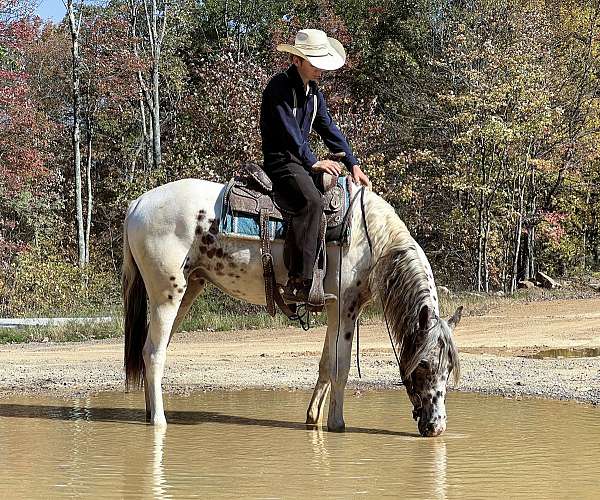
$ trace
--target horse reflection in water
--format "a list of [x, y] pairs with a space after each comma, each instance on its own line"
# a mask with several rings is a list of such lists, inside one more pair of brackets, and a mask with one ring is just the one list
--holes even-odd
[[[372, 191], [361, 192], [353, 185], [351, 195], [360, 194], [360, 202], [352, 204], [351, 243], [343, 249], [341, 267], [338, 260], [339, 247], [328, 247], [328, 270], [324, 285], [326, 292], [338, 294], [338, 277], [341, 268], [339, 303], [327, 306], [327, 332], [320, 362], [318, 379], [307, 412], [307, 424], [319, 424], [327, 393], [331, 391], [327, 425], [329, 431], [342, 431], [345, 427], [343, 412], [344, 393], [351, 361], [351, 349], [356, 322], [365, 304], [379, 297], [400, 357], [401, 376], [413, 406], [413, 415], [423, 436], [437, 436], [446, 429], [446, 386], [450, 376], [458, 377], [458, 358], [451, 332], [460, 320], [462, 307], [447, 321], [440, 318], [437, 293], [430, 265], [424, 253], [390, 205]], [[168, 343], [208, 280], [228, 295], [256, 304], [266, 304], [260, 241], [229, 237], [219, 232], [224, 186], [208, 181], [185, 179], [158, 187], [142, 195], [130, 205], [124, 225], [123, 293], [125, 312], [125, 361], [127, 387], [144, 386], [147, 419], [157, 426], [166, 426], [161, 387]], [[283, 256], [283, 241], [274, 241], [272, 248], [277, 283], [284, 283], [287, 277]]]
[[152, 497], [156, 499], [173, 498], [167, 494], [168, 486], [167, 480], [165, 475], [164, 458], [164, 449], [166, 433], [166, 426], [155, 426], [153, 429], [153, 439], [152, 468], [150, 477], [152, 477]]

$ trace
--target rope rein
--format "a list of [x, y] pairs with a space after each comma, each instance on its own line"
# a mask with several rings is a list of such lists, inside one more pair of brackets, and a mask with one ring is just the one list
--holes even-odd
[[[363, 225], [365, 233], [369, 246], [371, 257], [373, 257], [373, 247], [371, 239], [368, 231], [364, 200], [364, 186], [361, 191], [361, 210]], [[400, 375], [401, 377], [401, 369], [400, 360], [393, 341], [388, 321], [387, 319], [386, 308], [383, 302], [383, 298], [381, 296], [381, 303], [385, 322], [391, 346], [393, 350], [395, 358], [396, 359]], [[358, 362], [358, 340], [357, 342], [357, 364]], [[399, 385], [403, 385], [402, 381]]]
[[[364, 199], [365, 187], [362, 187], [351, 199], [342, 221], [341, 235], [344, 236], [346, 232], [352, 207], [360, 194], [362, 222], [365, 234], [369, 247], [371, 258], [373, 257], [373, 244], [368, 229], [366, 216]], [[338, 313], [337, 317], [338, 321], [335, 348], [336, 361], [335, 370], [335, 377], [337, 380], [338, 372], [338, 350], [341, 322], [341, 287], [343, 256], [343, 245], [341, 241], [339, 247], [338, 272]], [[393, 340], [387, 316], [386, 307], [381, 296], [381, 302], [385, 324], [390, 342], [397, 364], [401, 380], [399, 385], [403, 385], [400, 359]], [[360, 366], [360, 321], [357, 317], [355, 324], [356, 334], [356, 361], [359, 378], [362, 378]], [[304, 330], [310, 329], [310, 312], [306, 310], [303, 313], [299, 311], [294, 319], [298, 321]], [[424, 331], [429, 331], [434, 328], [439, 320], [437, 314], [434, 323]]]

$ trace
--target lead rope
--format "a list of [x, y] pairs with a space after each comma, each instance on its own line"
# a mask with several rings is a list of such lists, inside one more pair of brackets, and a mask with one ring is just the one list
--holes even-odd
[[[372, 244], [366, 223], [366, 219], [364, 203], [364, 197], [365, 187], [363, 187], [361, 191], [361, 210], [364, 230], [369, 246], [371, 257], [372, 259], [373, 252], [372, 248]], [[356, 358], [357, 368], [359, 379], [361, 378], [360, 359], [359, 352], [360, 354], [360, 318], [357, 318], [356, 323], [356, 333], [357, 337], [356, 350]]]
[[[361, 209], [363, 225], [365, 233], [369, 246], [371, 257], [373, 256], [373, 251], [372, 242], [368, 230], [366, 216], [365, 212], [364, 197], [364, 186], [361, 192]], [[383, 302], [383, 298], [381, 298], [384, 319], [385, 321], [389, 339], [391, 344], [398, 367], [401, 376], [400, 360], [395, 347], [390, 330], [386, 312], [386, 308]], [[359, 355], [358, 348], [358, 334], [357, 336], [357, 366], [358, 364]]]

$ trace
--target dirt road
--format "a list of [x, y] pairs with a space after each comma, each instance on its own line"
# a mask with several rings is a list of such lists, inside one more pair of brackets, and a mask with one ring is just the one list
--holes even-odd
[[[582, 358], [530, 359], [525, 356], [550, 348], [600, 348], [600, 299], [583, 299], [500, 305], [483, 316], [464, 317], [455, 334], [461, 355], [462, 377], [457, 390], [500, 394], [510, 397], [533, 396], [584, 401], [597, 405], [600, 401], [600, 357]], [[184, 333], [177, 335], [169, 349], [164, 388], [172, 393], [211, 389], [234, 389], [252, 387], [275, 388], [311, 388], [316, 380], [318, 362], [324, 336], [324, 328], [304, 332], [296, 327], [280, 330]], [[70, 396], [99, 391], [123, 390], [122, 343], [119, 339], [78, 343], [36, 343], [0, 346], [0, 397], [16, 393], [40, 393]], [[358, 379], [355, 362], [350, 373], [349, 387], [396, 387], [399, 381], [396, 365], [383, 324], [375, 323], [361, 327], [361, 366], [363, 377]]]

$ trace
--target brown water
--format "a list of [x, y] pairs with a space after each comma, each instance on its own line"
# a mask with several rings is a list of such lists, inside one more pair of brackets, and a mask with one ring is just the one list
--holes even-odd
[[536, 353], [524, 357], [535, 359], [557, 358], [573, 358], [596, 357], [600, 356], [600, 348], [559, 348], [555, 349], [548, 349]]
[[102, 394], [91, 398], [67, 400], [22, 398], [0, 401], [0, 498], [54, 498], [58, 497], [131, 498], [229, 497], [234, 498], [376, 498], [381, 497], [418, 498], [600, 498], [600, 409], [571, 403], [537, 400], [512, 400], [451, 392], [448, 397], [449, 429], [441, 438], [418, 438], [404, 392], [366, 392], [359, 397], [348, 394], [346, 406], [347, 433], [341, 434], [306, 429], [302, 422], [309, 394], [304, 392], [245, 391], [228, 393], [207, 393], [167, 398], [167, 417], [171, 423], [164, 433], [142, 423], [143, 397], [139, 394]]

